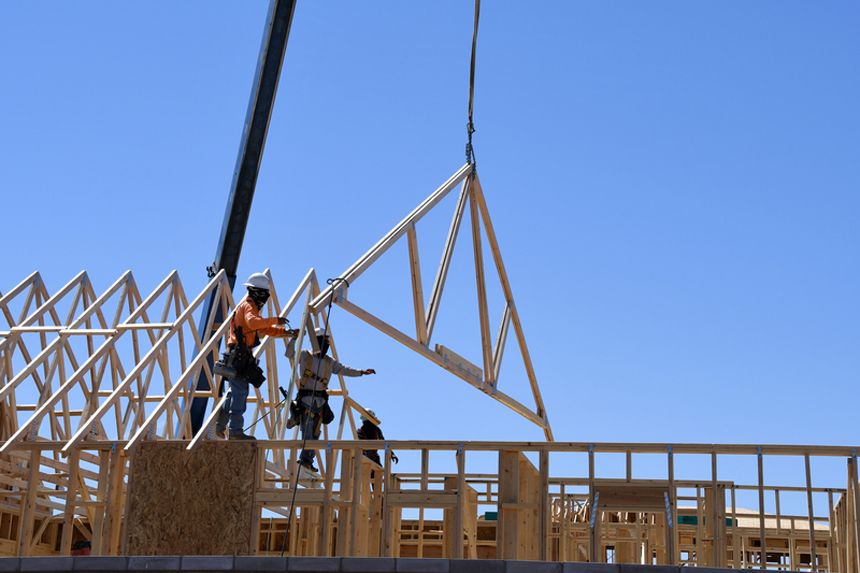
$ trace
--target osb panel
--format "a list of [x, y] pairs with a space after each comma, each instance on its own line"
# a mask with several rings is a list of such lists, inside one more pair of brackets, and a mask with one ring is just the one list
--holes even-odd
[[189, 456], [183, 443], [143, 442], [137, 447], [130, 476], [126, 551], [128, 555], [248, 555], [250, 551], [250, 538], [253, 507], [255, 463], [257, 448], [253, 442], [204, 442]]

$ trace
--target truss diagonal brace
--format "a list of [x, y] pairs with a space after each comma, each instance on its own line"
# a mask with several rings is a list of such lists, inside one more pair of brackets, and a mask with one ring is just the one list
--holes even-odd
[[[383, 254], [405, 234], [418, 221], [425, 215], [473, 171], [473, 164], [466, 164], [447, 181], [424, 201], [345, 272], [340, 276], [350, 285]], [[329, 303], [333, 290], [333, 285], [329, 285], [311, 303], [313, 312], [317, 312]]]

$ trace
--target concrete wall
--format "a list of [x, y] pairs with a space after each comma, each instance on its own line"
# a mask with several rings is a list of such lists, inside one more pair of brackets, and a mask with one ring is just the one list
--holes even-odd
[[[361, 573], [627, 573], [681, 573], [681, 567], [625, 564], [621, 565], [605, 564], [499, 560], [478, 560], [394, 558], [280, 557], [249, 556], [115, 557], [50, 557], [0, 558], [0, 572], [58, 572], [89, 571], [101, 573], [151, 571], [164, 573], [229, 571], [234, 572], [259, 572], [332, 573], [348, 572]], [[730, 569], [695, 568], [696, 573], [726, 573]]]

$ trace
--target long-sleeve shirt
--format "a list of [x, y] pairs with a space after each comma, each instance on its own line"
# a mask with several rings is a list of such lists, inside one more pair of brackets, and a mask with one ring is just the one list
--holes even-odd
[[262, 317], [256, 304], [250, 297], [246, 297], [236, 308], [228, 338], [228, 346], [236, 343], [235, 329], [241, 325], [247, 347], [255, 347], [258, 341], [257, 335], [266, 336], [282, 337], [287, 336], [287, 329], [283, 326], [278, 326], [278, 317], [268, 318]]
[[[369, 421], [365, 421], [357, 431], [358, 440], [381, 440], [385, 439], [383, 434], [380, 428]], [[363, 455], [378, 464], [383, 465], [377, 450], [363, 450]]]
[[313, 390], [316, 382], [316, 391], [326, 390], [331, 376], [340, 374], [345, 376], [354, 377], [362, 376], [362, 370], [357, 369], [347, 366], [328, 356], [325, 356], [320, 364], [320, 358], [313, 355], [310, 351], [303, 349], [300, 354], [299, 361], [299, 389]]

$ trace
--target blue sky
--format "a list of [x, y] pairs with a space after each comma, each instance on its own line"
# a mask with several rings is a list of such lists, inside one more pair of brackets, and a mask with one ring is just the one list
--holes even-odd
[[[477, 166], [557, 441], [856, 444], [860, 325], [860, 193], [860, 6], [852, 2], [537, 2], [485, 2], [479, 32], [474, 115]], [[268, 2], [6, 2], [0, 3], [0, 154], [4, 237], [0, 292], [6, 292], [36, 269], [54, 292], [81, 270], [88, 271], [98, 293], [130, 268], [145, 291], [177, 268], [189, 294], [202, 290], [217, 245]], [[298, 2], [240, 265], [239, 279], [270, 266], [283, 298], [313, 266], [321, 278], [336, 277], [463, 164], [473, 6], [470, 2]], [[337, 308], [332, 319], [344, 363], [380, 372], [349, 385], [357, 400], [378, 412], [389, 438], [543, 440], [541, 430]], [[462, 232], [435, 341], [479, 362], [477, 314], [467, 234]], [[355, 302], [411, 333], [407, 248], [400, 245], [354, 285]], [[453, 208], [452, 199], [419, 226], [425, 291], [429, 292]], [[511, 337], [499, 388], [529, 404], [529, 390]], [[490, 325], [496, 329], [502, 309], [497, 288], [490, 293]]]

